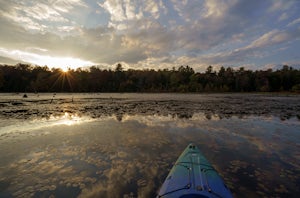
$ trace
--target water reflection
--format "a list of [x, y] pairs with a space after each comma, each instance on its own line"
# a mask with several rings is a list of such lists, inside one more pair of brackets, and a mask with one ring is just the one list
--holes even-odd
[[42, 128], [54, 126], [59, 125], [68, 125], [68, 126], [81, 124], [86, 122], [90, 122], [94, 120], [93, 119], [89, 117], [85, 116], [80, 116], [77, 114], [73, 114], [66, 112], [64, 114], [60, 115], [52, 115], [48, 118], [41, 119], [41, 118], [28, 121], [23, 121], [11, 119], [5, 122], [2, 122], [0, 126], [0, 135], [1, 135], [14, 132], [22, 132], [26, 131], [37, 130]]
[[[66, 112], [63, 116], [53, 117], [13, 125], [10, 132], [0, 136], [0, 153], [2, 157], [0, 164], [0, 197], [10, 196], [19, 197], [144, 197], [154, 197], [157, 191], [175, 160], [188, 143], [193, 142], [197, 144], [202, 151], [224, 178], [227, 184], [237, 197], [256, 197], [260, 196], [287, 197], [296, 197], [299, 193], [298, 182], [300, 178], [299, 173], [299, 154], [300, 125], [297, 119], [283, 121], [279, 118], [271, 116], [267, 117], [249, 116], [241, 118], [234, 116], [227, 119], [221, 118], [216, 114], [195, 113], [187, 118], [177, 115], [152, 115], [122, 114], [121, 120], [119, 115], [104, 116], [94, 119]], [[1, 132], [9, 129], [1, 126]], [[38, 136], [33, 134], [43, 134]]]
[[56, 116], [58, 117], [51, 116], [49, 120], [52, 121], [54, 121], [54, 125], [69, 125], [80, 124], [86, 121], [90, 121], [90, 119], [85, 119], [81, 117], [76, 114], [69, 114], [68, 112], [64, 112], [66, 113], [62, 116]]
[[205, 113], [207, 120], [216, 114], [221, 118], [230, 118], [234, 116], [243, 117], [252, 115], [257, 116], [274, 116], [279, 117], [283, 120], [293, 119], [295, 117], [300, 118], [300, 104], [299, 95], [279, 96], [268, 94], [107, 94], [63, 94], [59, 93], [53, 98], [53, 94], [41, 94], [38, 98], [30, 96], [26, 99], [5, 94], [0, 94], [0, 118], [7, 119], [7, 118], [18, 119], [33, 119], [39, 117], [48, 118], [52, 116], [63, 115], [65, 111], [73, 114], [84, 115], [96, 118], [107, 116], [116, 115], [118, 120], [122, 120], [123, 115], [129, 114], [132, 115], [152, 115], [156, 114], [164, 116], [171, 115], [184, 119], [191, 119], [195, 113]]

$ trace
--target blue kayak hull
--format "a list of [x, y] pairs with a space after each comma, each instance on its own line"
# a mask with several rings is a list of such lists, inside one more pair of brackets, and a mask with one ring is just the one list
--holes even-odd
[[217, 172], [208, 161], [200, 151], [194, 144], [189, 144], [187, 148], [183, 152], [178, 159], [168, 175], [161, 188], [158, 194], [157, 198], [232, 198], [232, 195], [230, 191], [226, 186], [224, 182]]

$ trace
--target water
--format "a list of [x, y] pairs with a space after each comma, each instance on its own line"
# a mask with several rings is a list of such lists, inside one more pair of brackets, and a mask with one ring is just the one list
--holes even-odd
[[299, 196], [300, 170], [300, 141], [300, 123], [299, 119], [300, 105], [300, 96], [241, 94], [209, 94], [205, 95], [167, 94], [30, 94], [25, 100], [18, 94], [0, 94], [0, 197], [154, 197], [176, 159], [190, 141], [196, 144], [222, 176], [235, 197], [295, 197]]

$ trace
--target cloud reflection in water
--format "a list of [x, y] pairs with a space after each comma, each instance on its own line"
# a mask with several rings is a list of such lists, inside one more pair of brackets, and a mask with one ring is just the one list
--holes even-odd
[[[298, 145], [300, 126], [297, 120], [282, 121], [275, 117], [258, 117], [252, 116], [244, 118], [233, 117], [229, 119], [220, 119], [212, 114], [208, 119], [207, 115], [198, 113], [187, 119], [172, 115], [164, 116], [156, 115], [152, 116], [128, 115], [122, 115], [122, 120], [115, 115], [92, 119], [76, 115], [66, 114], [60, 117], [52, 117], [46, 120], [34, 121], [22, 124], [22, 130], [29, 133], [21, 133], [17, 135], [25, 137], [18, 142], [13, 142], [15, 136], [11, 133], [6, 133], [5, 138], [1, 138], [0, 151], [1, 156], [6, 156], [11, 144], [15, 144], [15, 150], [10, 154], [16, 156], [13, 160], [2, 161], [0, 168], [0, 184], [8, 184], [0, 193], [6, 193], [18, 197], [26, 196], [47, 197], [51, 196], [60, 197], [127, 197], [131, 196], [146, 197], [153, 197], [167, 174], [169, 169], [185, 146], [190, 142], [195, 142], [222, 175], [237, 197], [244, 194], [272, 196], [291, 195], [298, 192], [296, 187], [299, 177], [296, 173], [299, 168], [299, 152]], [[40, 136], [30, 136], [31, 133], [39, 133], [43, 129], [49, 132]], [[280, 178], [273, 174], [275, 171], [281, 173]], [[12, 132], [21, 125], [17, 124]], [[24, 153], [19, 153], [18, 147]]]

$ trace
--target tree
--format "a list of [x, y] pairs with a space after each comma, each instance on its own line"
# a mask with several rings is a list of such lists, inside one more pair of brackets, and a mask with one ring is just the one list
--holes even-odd
[[122, 72], [123, 70], [123, 68], [121, 64], [119, 63], [118, 63], [115, 69], [116, 72]]
[[210, 64], [210, 66], [208, 66], [205, 73], [208, 74], [214, 73], [213, 72], [213, 68]]
[[1, 89], [4, 85], [4, 78], [2, 70], [0, 70], [0, 91]]
[[177, 70], [175, 67], [171, 70], [165, 69], [157, 71], [153, 69], [138, 70], [130, 69], [125, 71], [119, 62], [114, 70], [104, 70], [95, 66], [87, 70], [82, 69], [70, 70], [65, 74], [61, 69], [50, 69], [46, 67], [33, 66], [25, 64], [18, 64], [14, 66], [4, 65], [0, 65], [0, 91], [5, 92], [22, 92], [26, 91], [49, 92], [67, 92], [71, 91], [78, 92], [199, 92], [203, 91], [212, 92], [220, 91], [223, 92], [232, 91], [236, 92], [247, 91], [294, 91], [298, 92], [300, 83], [300, 70], [285, 65], [279, 70], [274, 71], [270, 69], [265, 71], [261, 70], [254, 72], [241, 67], [237, 71], [230, 67], [221, 67], [218, 72], [213, 71], [212, 65], [208, 67], [205, 72], [195, 72], [190, 66], [180, 66]]

